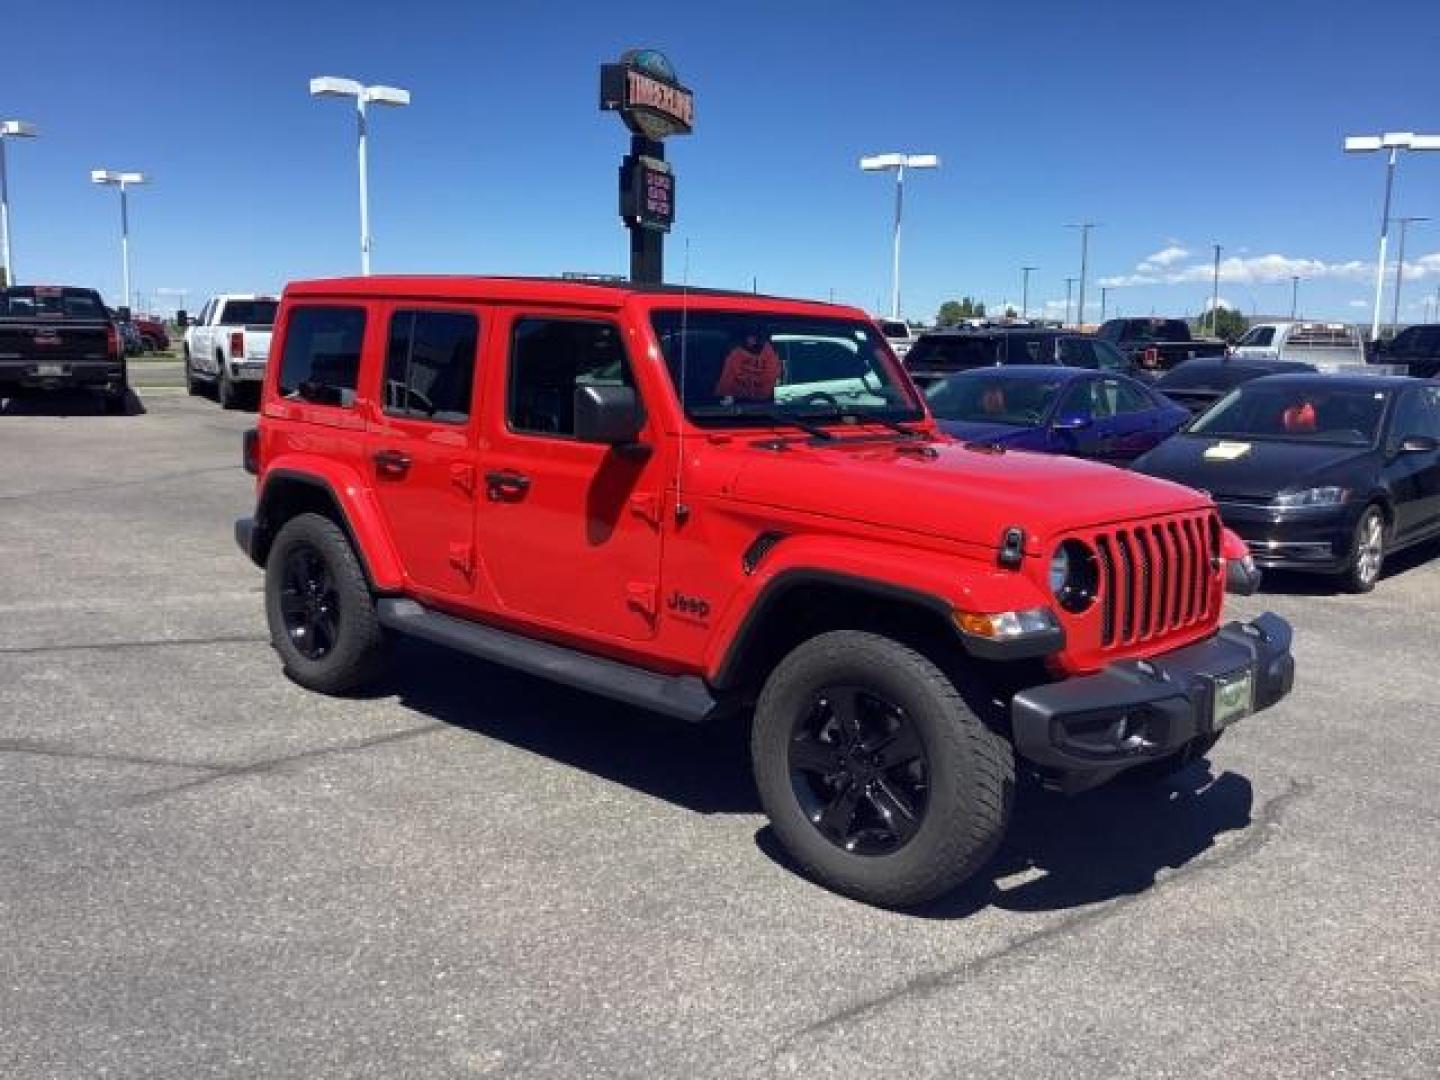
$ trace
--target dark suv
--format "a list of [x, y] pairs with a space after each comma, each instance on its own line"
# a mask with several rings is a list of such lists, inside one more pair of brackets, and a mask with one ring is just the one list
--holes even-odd
[[1129, 365], [1113, 346], [1093, 338], [1061, 330], [1026, 327], [977, 330], [952, 330], [927, 333], [918, 338], [903, 360], [912, 378], [922, 387], [953, 374], [977, 368], [1008, 364], [1055, 364], [1128, 374]]
[[1440, 324], [1425, 324], [1407, 327], [1398, 334], [1378, 358], [1380, 362], [1407, 365], [1409, 375], [1422, 378], [1440, 378]]

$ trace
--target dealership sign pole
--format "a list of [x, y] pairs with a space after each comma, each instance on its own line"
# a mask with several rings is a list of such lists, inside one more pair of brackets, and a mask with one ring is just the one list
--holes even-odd
[[681, 85], [670, 62], [661, 52], [647, 49], [627, 50], [617, 63], [601, 65], [600, 110], [617, 111], [632, 134], [630, 152], [623, 160], [619, 172], [619, 213], [631, 235], [630, 279], [636, 284], [660, 284], [663, 280], [663, 241], [675, 217], [675, 175], [665, 160], [664, 139], [693, 131], [694, 108], [692, 91]]

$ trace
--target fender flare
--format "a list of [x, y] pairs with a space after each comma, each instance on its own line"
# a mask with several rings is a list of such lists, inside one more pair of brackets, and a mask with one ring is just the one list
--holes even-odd
[[308, 460], [303, 463], [280, 459], [265, 472], [258, 495], [256, 512], [257, 550], [265, 553], [279, 528], [265, 512], [279, 485], [297, 484], [322, 492], [334, 506], [372, 588], [379, 593], [400, 592], [404, 584], [403, 564], [390, 536], [373, 490], [350, 467], [323, 460]]

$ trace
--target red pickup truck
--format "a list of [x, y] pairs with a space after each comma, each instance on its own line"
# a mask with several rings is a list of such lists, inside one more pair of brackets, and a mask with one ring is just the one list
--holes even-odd
[[776, 835], [806, 873], [833, 889], [873, 903], [905, 907], [938, 896], [979, 870], [1005, 834], [1018, 768], [1071, 792], [1135, 769], [1163, 775], [1208, 750], [1229, 723], [1277, 703], [1292, 688], [1291, 628], [1275, 615], [1220, 625], [1224, 589], [1251, 587], [1250, 565], [1202, 493], [1087, 462], [960, 444], [941, 435], [885, 339], [862, 311], [830, 305], [699, 290], [501, 278], [374, 277], [291, 284], [282, 301], [256, 429], [245, 435], [245, 466], [258, 476], [256, 511], [236, 524], [237, 542], [264, 571], [272, 643], [293, 680], [324, 693], [345, 693], [380, 674], [387, 636], [407, 633], [685, 721], [750, 722], [755, 781]]

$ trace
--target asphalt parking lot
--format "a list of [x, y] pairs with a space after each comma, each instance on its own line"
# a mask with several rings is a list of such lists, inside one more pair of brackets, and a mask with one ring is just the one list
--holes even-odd
[[1301, 579], [1272, 579], [1263, 595], [1231, 602], [1237, 616], [1273, 608], [1296, 624], [1297, 692], [1280, 707], [1231, 731], [1204, 764], [1155, 789], [1107, 789], [1072, 800], [1032, 793], [1019, 808], [1012, 839], [985, 880], [917, 915], [877, 911], [826, 893], [790, 872], [769, 839], [748, 774], [743, 732], [687, 729], [424, 646], [405, 646], [402, 672], [364, 700], [326, 700], [286, 682], [266, 642], [259, 573], [233, 546], [231, 520], [249, 509], [252, 482], [239, 468], [239, 434], [253, 419], [142, 381], [143, 415], [101, 417], [88, 401], [21, 402], [0, 412], [0, 1076], [31, 1077], [651, 1076], [1428, 1077], [1440, 1072], [1440, 550], [1402, 557], [1370, 597], [1336, 596]]

